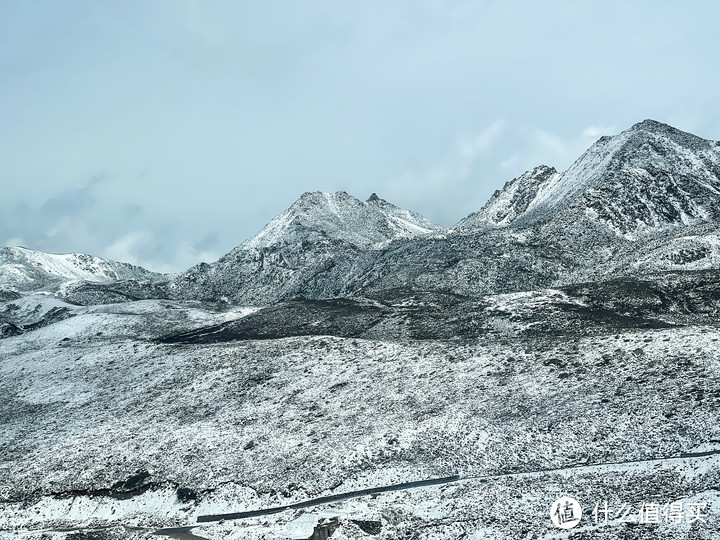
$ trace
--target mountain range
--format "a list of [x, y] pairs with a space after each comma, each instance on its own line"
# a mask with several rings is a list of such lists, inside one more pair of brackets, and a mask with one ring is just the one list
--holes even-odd
[[399, 217], [397, 208], [374, 197], [364, 203], [344, 193], [305, 195], [258, 234], [212, 265], [200, 265], [174, 278], [170, 286], [171, 296], [259, 304], [290, 298], [372, 297], [400, 288], [475, 296], [492, 292], [510, 292], [614, 276], [685, 269], [705, 269], [717, 266], [720, 198], [720, 146], [715, 143], [648, 119], [615, 136], [601, 138], [563, 173], [542, 165], [505, 184], [478, 212], [466, 217], [451, 229], [444, 229], [408, 212]]
[[[492, 292], [510, 292], [598, 279], [604, 276], [631, 275], [672, 270], [716, 268], [720, 255], [720, 144], [647, 119], [612, 137], [601, 137], [563, 173], [543, 164], [508, 182], [480, 209], [448, 230], [415, 213], [397, 207], [373, 194], [366, 202], [344, 193], [307, 192], [257, 234], [211, 264], [203, 263], [175, 276], [161, 276], [83, 255], [58, 256], [37, 254], [17, 248], [4, 250], [0, 261], [4, 287], [19, 291], [42, 287], [54, 293], [59, 283], [73, 282], [65, 297], [81, 304], [86, 290], [93, 290], [92, 302], [102, 301], [101, 289], [107, 289], [107, 300], [156, 297], [216, 301], [257, 305], [293, 298], [375, 297], [384, 291], [401, 288], [475, 296]], [[64, 262], [34, 264], [31, 258]]]

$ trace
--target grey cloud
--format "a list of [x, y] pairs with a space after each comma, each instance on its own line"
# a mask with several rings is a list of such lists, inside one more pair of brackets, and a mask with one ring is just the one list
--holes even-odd
[[53, 196], [46, 200], [42, 205], [40, 209], [40, 215], [42, 222], [45, 226], [53, 224], [60, 219], [66, 216], [75, 216], [95, 202], [95, 198], [92, 192], [93, 188], [105, 180], [104, 174], [97, 174], [92, 177], [81, 188], [68, 188]]
[[204, 237], [197, 241], [193, 243], [193, 248], [197, 251], [207, 251], [216, 248], [218, 241], [218, 234], [216, 231], [208, 234]]

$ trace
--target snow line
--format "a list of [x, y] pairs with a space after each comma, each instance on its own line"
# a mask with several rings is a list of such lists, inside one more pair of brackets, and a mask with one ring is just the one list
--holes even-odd
[[701, 452], [691, 452], [672, 456], [590, 464], [579, 464], [563, 467], [530, 470], [487, 475], [468, 476], [462, 477], [458, 475], [395, 484], [352, 491], [310, 499], [296, 503], [281, 506], [230, 513], [203, 515], [197, 517], [197, 522], [199, 523], [264, 516], [278, 513], [288, 510], [299, 509], [379, 493], [405, 490], [420, 487], [452, 483], [461, 481], [482, 480], [487, 480], [562, 471], [590, 469], [597, 467], [659, 462], [664, 461], [705, 457], [715, 455], [720, 455], [720, 449]]

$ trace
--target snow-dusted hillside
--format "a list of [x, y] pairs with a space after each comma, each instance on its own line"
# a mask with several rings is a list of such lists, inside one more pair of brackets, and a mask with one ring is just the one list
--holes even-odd
[[[478, 340], [382, 339], [383, 324], [376, 325], [376, 339], [322, 335], [259, 339], [217, 335], [216, 329], [238, 324], [262, 312], [245, 310], [210, 312], [200, 305], [156, 300], [79, 309], [76, 316], [0, 342], [0, 387], [5, 398], [0, 404], [0, 534], [51, 529], [54, 538], [147, 538], [161, 526], [194, 525], [199, 515], [266, 508], [354, 490], [453, 475], [467, 479], [444, 486], [366, 497], [207, 526], [193, 532], [201, 538], [254, 539], [283, 538], [304, 519], [303, 539], [324, 514], [345, 519], [346, 539], [368, 538], [351, 520], [377, 523], [379, 539], [414, 538], [556, 538], [546, 508], [560, 494], [572, 494], [591, 507], [597, 500], [637, 505], [647, 498], [661, 502], [717, 499], [718, 457], [701, 453], [718, 451], [719, 358], [717, 318], [700, 316], [683, 324], [650, 325], [625, 313], [624, 296], [586, 289], [486, 297], [482, 303], [468, 302], [449, 315], [428, 305], [427, 319], [452, 328], [459, 313], [469, 323], [486, 321], [496, 330]], [[718, 508], [708, 508], [709, 526], [696, 525], [688, 531], [653, 529], [655, 539], [698, 538], [719, 524]], [[167, 332], [186, 332], [206, 328], [216, 341], [168, 344], [161, 339]], [[616, 538], [628, 529], [617, 523], [596, 532], [589, 517], [577, 530], [593, 538]], [[674, 317], [674, 306], [663, 307], [644, 291], [635, 306], [643, 313]], [[295, 326], [326, 324], [321, 309], [294, 312]], [[587, 311], [586, 325], [566, 325], [580, 310]], [[111, 525], [113, 531], [67, 531]], [[412, 327], [406, 312], [397, 320]]]
[[61, 285], [71, 282], [81, 281], [101, 283], [130, 279], [143, 280], [158, 279], [160, 275], [126, 263], [110, 261], [84, 254], [54, 254], [41, 252], [19, 247], [0, 247], [0, 288], [24, 292], [55, 292]]
[[[374, 196], [363, 202], [345, 193], [307, 193], [256, 235], [214, 263], [199, 265], [178, 276], [161, 276], [130, 266], [81, 255], [49, 255], [13, 247], [0, 251], [0, 477], [0, 538], [125, 540], [155, 537], [225, 539], [353, 539], [657, 538], [664, 540], [715, 538], [720, 527], [720, 146], [650, 120], [612, 137], [601, 138], [564, 173], [543, 165], [507, 183], [483, 208], [450, 231]], [[592, 521], [592, 506], [603, 501], [616, 508], [625, 502], [637, 511], [643, 503], [706, 504], [704, 522], [596, 525]], [[562, 494], [581, 500], [584, 520], [569, 534], [553, 527], [548, 506]], [[259, 513], [189, 529], [201, 515], [255, 511]]]

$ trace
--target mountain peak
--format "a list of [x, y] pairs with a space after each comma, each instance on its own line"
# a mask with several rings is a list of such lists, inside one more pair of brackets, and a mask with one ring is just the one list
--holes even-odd
[[626, 143], [633, 147], [640, 145], [647, 141], [651, 140], [666, 139], [678, 145], [690, 148], [695, 151], [700, 150], [707, 146], [712, 145], [712, 141], [709, 141], [698, 136], [684, 131], [665, 123], [650, 119], [647, 119], [635, 124], [625, 131], [612, 138], [623, 137], [626, 139]]
[[444, 228], [417, 214], [397, 207], [374, 194], [366, 201], [362, 201], [343, 191], [331, 193], [317, 191], [305, 193], [286, 210], [268, 223], [260, 233], [240, 246], [241, 249], [260, 249], [278, 245], [285, 245], [311, 241], [339, 240], [363, 248], [381, 246], [394, 239], [444, 232]]
[[362, 201], [344, 192], [329, 193], [319, 192], [306, 192], [284, 211], [274, 218], [254, 237], [241, 244], [212, 264], [193, 267], [173, 281], [172, 289], [201, 298], [223, 297], [252, 302], [274, 300], [289, 296], [335, 296], [340, 295], [353, 262], [365, 250], [383, 249], [396, 240], [428, 236], [436, 237], [444, 234], [446, 229], [413, 212], [399, 208], [377, 197]]
[[501, 190], [497, 190], [479, 212], [472, 214], [458, 223], [455, 229], [460, 231], [473, 228], [484, 224], [493, 225], [508, 225], [525, 212], [544, 186], [558, 175], [555, 168], [547, 165], [540, 165], [507, 182]]
[[95, 256], [78, 253], [59, 254], [42, 252], [18, 246], [0, 247], [0, 281], [18, 291], [53, 291], [62, 283], [72, 281], [107, 282], [125, 279], [155, 279], [161, 275], [130, 264], [106, 260]]
[[646, 119], [633, 125], [630, 129], [635, 131], [640, 130], [644, 130], [654, 132], [669, 131], [667, 130], [680, 131], [675, 128], [665, 123], [663, 123], [653, 119]]
[[481, 211], [468, 217], [459, 224], [464, 227], [484, 224], [505, 226], [516, 222], [523, 225], [552, 221], [569, 212], [568, 223], [587, 218], [604, 224], [617, 234], [633, 236], [637, 230], [720, 219], [720, 213], [716, 209], [720, 202], [720, 150], [716, 144], [658, 121], [647, 119], [616, 135], [599, 139], [566, 170], [560, 174], [547, 167], [538, 167], [507, 183], [502, 190], [495, 193]]
[[339, 191], [332, 193], [320, 191], [304, 192], [295, 202], [293, 205], [311, 204], [312, 205], [325, 205], [333, 203], [345, 203], [359, 200], [344, 191]]

